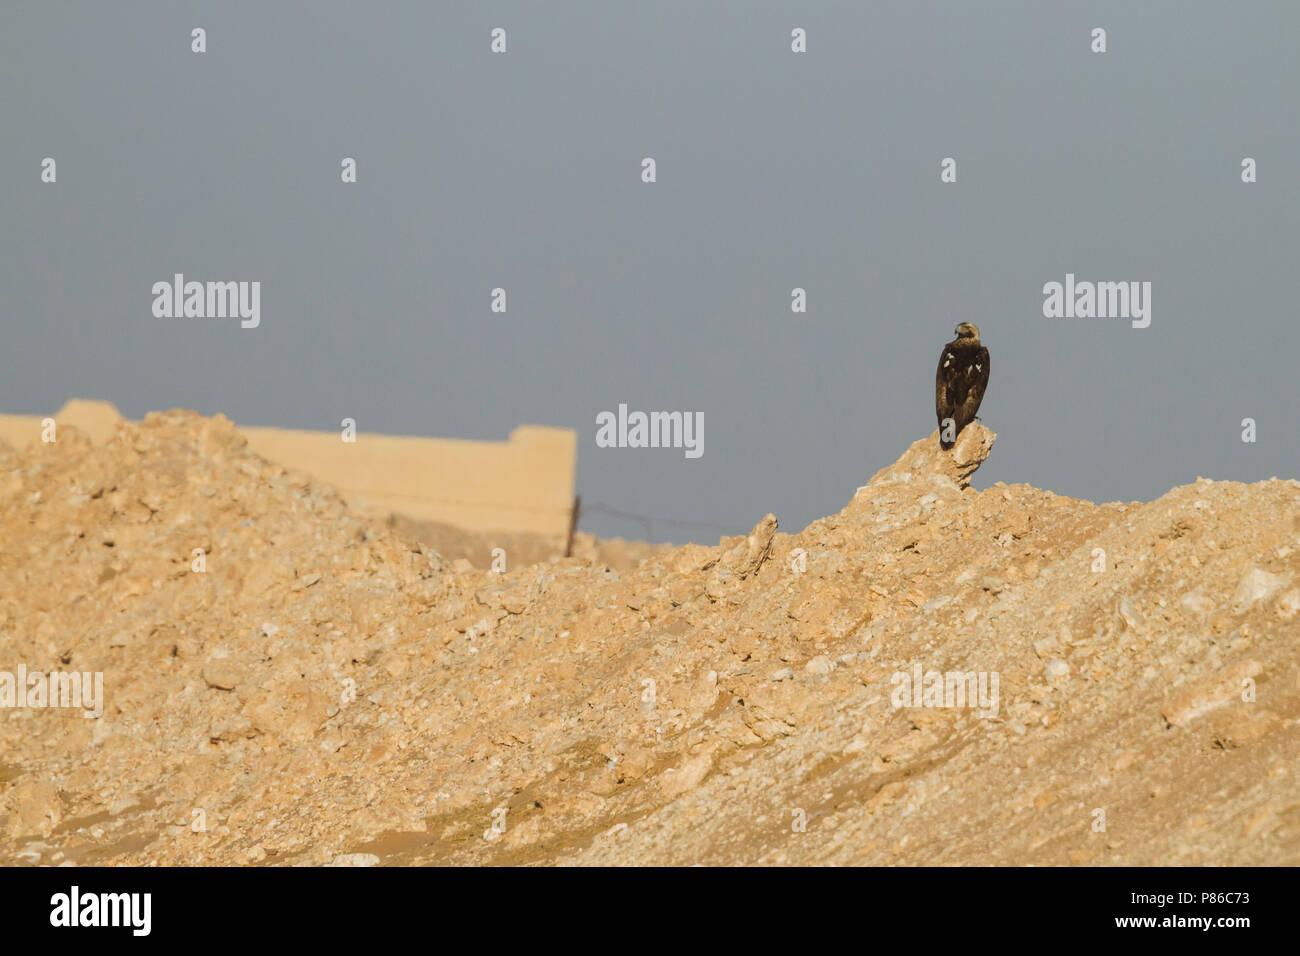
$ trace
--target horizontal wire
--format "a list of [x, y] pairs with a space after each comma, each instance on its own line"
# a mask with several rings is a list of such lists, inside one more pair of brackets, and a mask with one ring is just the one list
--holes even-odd
[[744, 533], [736, 530], [734, 526], [723, 525], [706, 522], [667, 518], [641, 514], [615, 508], [602, 502], [588, 502], [584, 500], [581, 505], [582, 512], [594, 511], [615, 516], [646, 522], [653, 522], [676, 527], [691, 527], [709, 529], [728, 534]]

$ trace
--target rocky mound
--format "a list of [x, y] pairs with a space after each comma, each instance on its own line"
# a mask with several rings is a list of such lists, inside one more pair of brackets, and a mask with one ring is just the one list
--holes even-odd
[[949, 453], [930, 435], [860, 489], [843, 511], [788, 536], [769, 514], [745, 537], [669, 550], [621, 572], [578, 556], [492, 574], [440, 555], [391, 529], [350, 514], [334, 491], [250, 454], [229, 422], [175, 411], [123, 426], [101, 447], [63, 428], [56, 443], [20, 453], [0, 447], [0, 671], [103, 673], [102, 716], [69, 707], [10, 706], [0, 711], [0, 861], [56, 864], [592, 863], [1245, 864], [1300, 862], [1300, 663], [1300, 484], [1276, 480], [1249, 485], [1198, 480], [1148, 504], [1089, 504], [1025, 486], [967, 487], [995, 436], [974, 424]]
[[[564, 555], [566, 541], [557, 537], [526, 532], [506, 533], [470, 530], [445, 523], [413, 519], [393, 512], [376, 513], [373, 518], [405, 537], [429, 546], [447, 562], [463, 558], [476, 568], [487, 570], [493, 567], [494, 552], [503, 550], [506, 570], [522, 565], [542, 563]], [[572, 554], [589, 563], [600, 563], [621, 571], [635, 567], [641, 560], [671, 550], [671, 545], [616, 538], [598, 538], [588, 533], [576, 532], [572, 545]]]

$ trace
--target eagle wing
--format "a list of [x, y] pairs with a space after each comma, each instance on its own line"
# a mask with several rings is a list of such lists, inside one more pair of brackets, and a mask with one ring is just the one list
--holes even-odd
[[936, 374], [935, 410], [940, 429], [942, 429], [944, 420], [950, 418], [956, 419], [956, 410], [966, 399], [965, 377], [961, 375], [955, 354], [950, 343], [944, 347]]
[[969, 381], [959, 420], [963, 427], [975, 418], [985, 393], [990, 376], [990, 359], [988, 349], [982, 346], [978, 350], [973, 369], [967, 368]]
[[944, 348], [936, 374], [936, 416], [942, 432], [944, 419], [952, 418], [955, 425], [954, 436], [975, 418], [989, 380], [990, 364], [988, 349], [982, 346], [977, 349], [960, 349], [952, 342]]

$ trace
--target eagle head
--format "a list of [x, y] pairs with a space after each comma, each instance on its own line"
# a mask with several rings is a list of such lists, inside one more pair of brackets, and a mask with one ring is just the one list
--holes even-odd
[[956, 326], [955, 333], [959, 339], [967, 340], [972, 344], [979, 344], [979, 330], [977, 326], [972, 323], [966, 322], [962, 322]]

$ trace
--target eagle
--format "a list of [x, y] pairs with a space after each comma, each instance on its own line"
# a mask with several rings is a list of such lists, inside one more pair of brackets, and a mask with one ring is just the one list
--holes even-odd
[[[944, 347], [937, 370], [935, 399], [941, 447], [950, 448], [963, 428], [975, 419], [987, 386], [990, 374], [989, 351], [981, 344], [979, 329], [973, 323], [961, 322], [955, 329], [956, 338]], [[945, 424], [950, 418], [953, 426], [948, 433]], [[946, 432], [951, 435], [951, 441], [944, 440]]]

